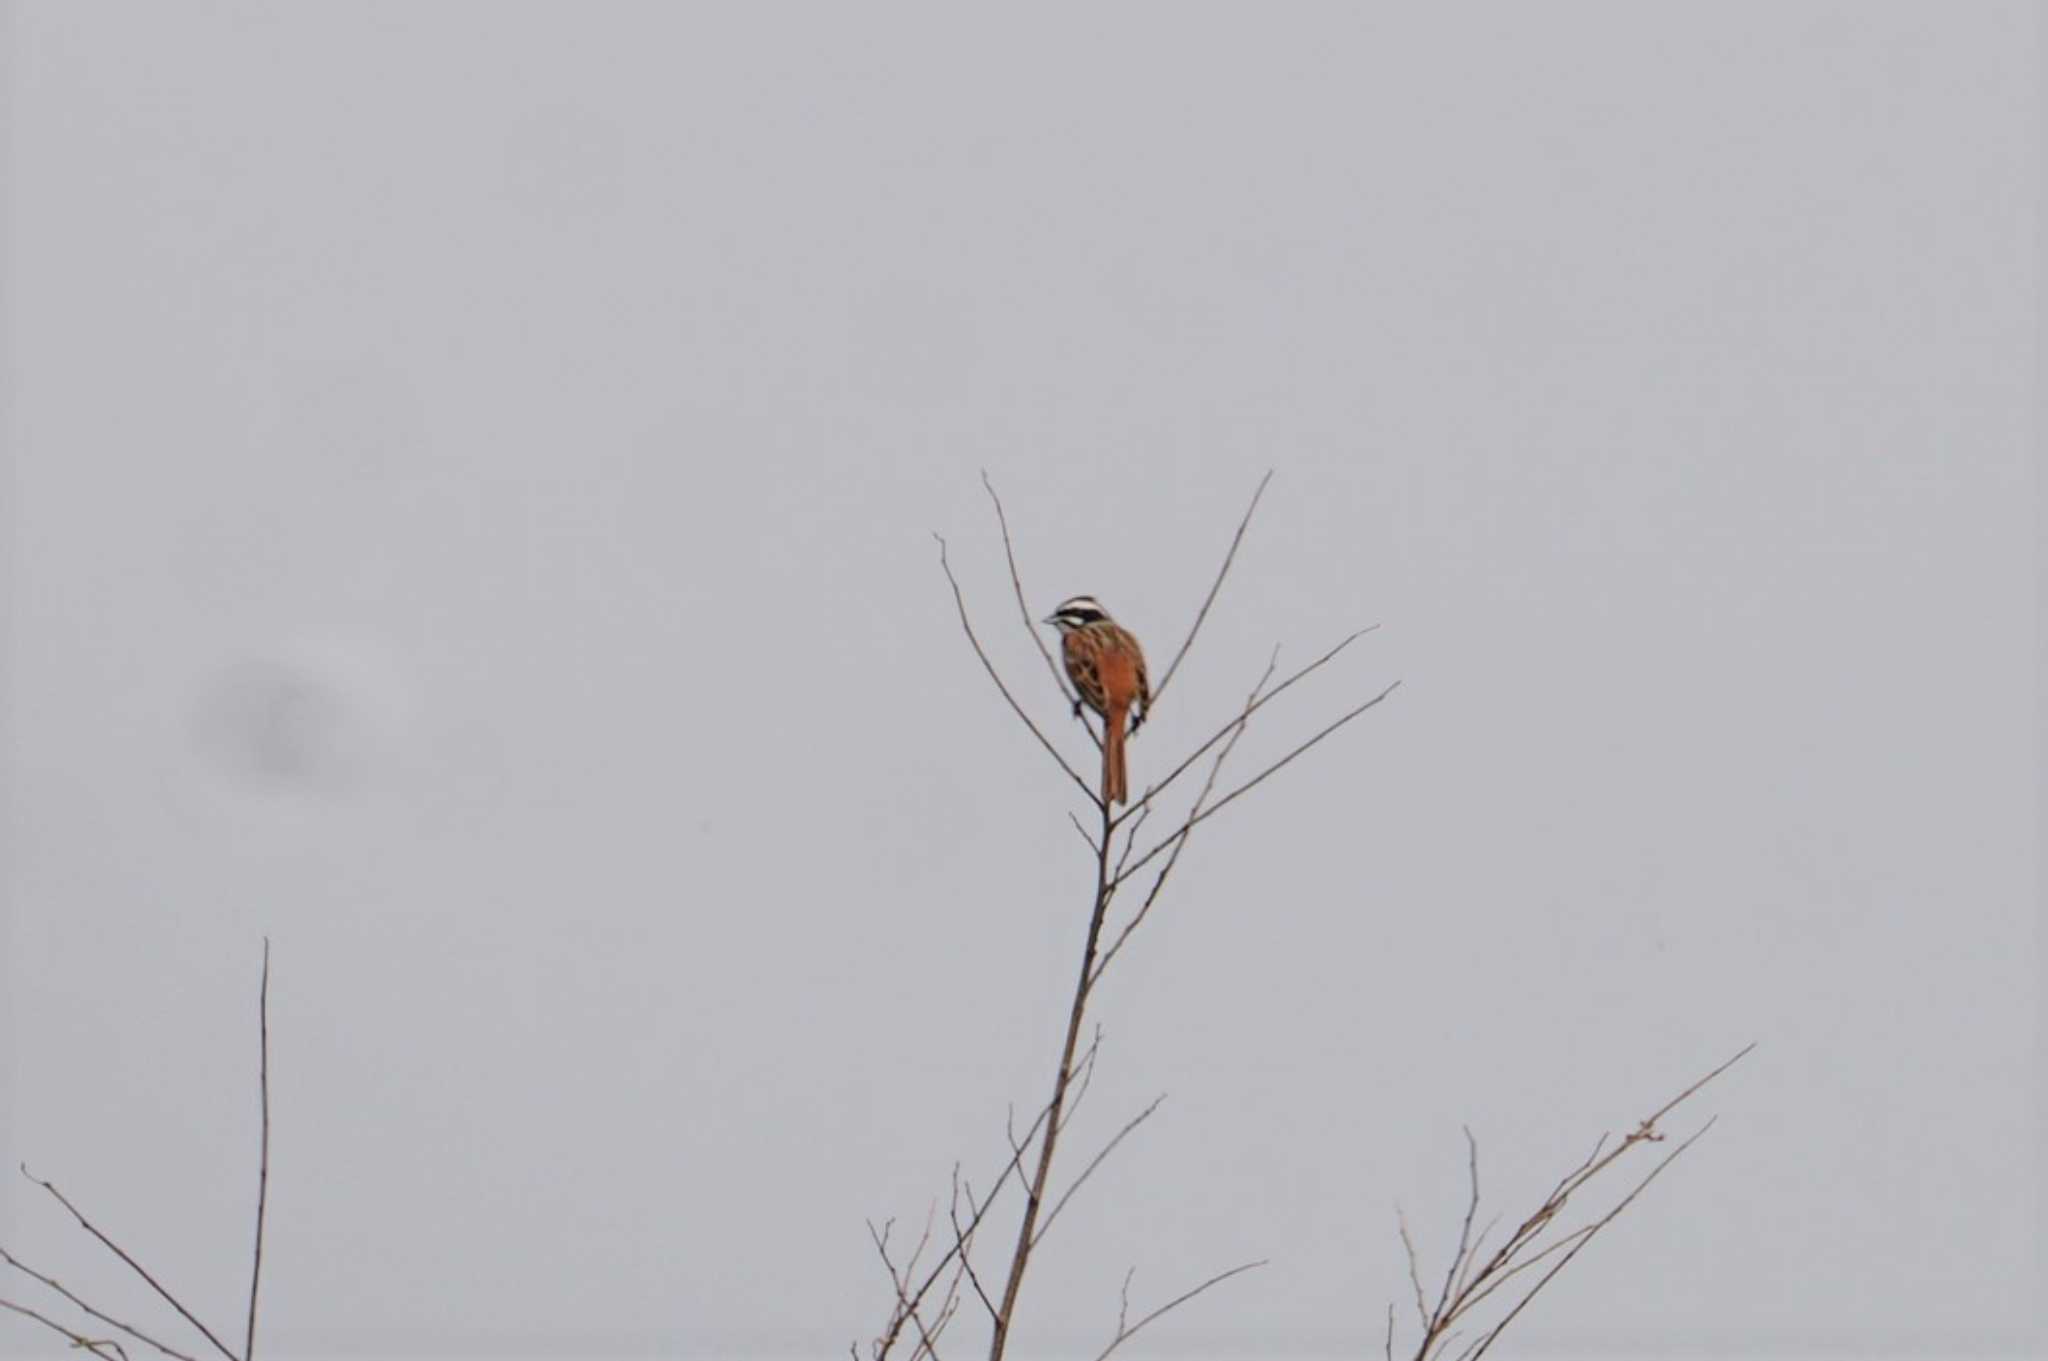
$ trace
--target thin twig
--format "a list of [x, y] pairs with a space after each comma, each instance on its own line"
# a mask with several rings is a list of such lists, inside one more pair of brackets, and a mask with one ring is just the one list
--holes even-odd
[[1397, 1224], [1399, 1235], [1405, 1251], [1409, 1276], [1420, 1326], [1423, 1330], [1426, 1338], [1433, 1331], [1433, 1321], [1426, 1304], [1420, 1274], [1419, 1257], [1407, 1225], [1404, 1212], [1397, 1206]]
[[930, 1243], [936, 1214], [936, 1204], [935, 1199], [928, 1207], [927, 1217], [919, 1239], [904, 1264], [905, 1280], [915, 1271], [917, 1263]]
[[1093, 837], [1082, 825], [1075, 815], [1070, 810], [1068, 816], [1070, 822], [1090, 850], [1091, 854], [1099, 853], [1099, 849]]
[[258, 1314], [270, 1154], [270, 1133], [268, 999], [270, 940], [265, 936], [259, 992], [259, 1089], [261, 1120], [259, 1179], [243, 1361], [252, 1361]]
[[43, 1274], [16, 1258], [4, 1249], [0, 1247], [0, 1261], [35, 1280], [64, 1298], [87, 1315], [111, 1326], [144, 1343], [176, 1361], [195, 1361], [190, 1355], [171, 1347], [146, 1333], [97, 1309], [64, 1286], [56, 1279]]
[[[1012, 539], [1003, 504], [984, 469], [980, 478], [993, 505], [998, 521], [1014, 591], [1023, 624], [1053, 677], [1067, 704], [1073, 706], [1076, 697], [1062, 667], [1055, 661], [1031, 612], [1016, 561]], [[1092, 726], [1083, 724], [1099, 749], [1103, 741]]]
[[[1006, 1130], [1006, 1137], [1012, 1148], [1012, 1156], [976, 1208], [969, 1222], [966, 1237], [970, 1241], [1012, 1175], [1023, 1177], [1022, 1161], [1024, 1150], [1038, 1133], [1051, 1110], [1049, 1106], [1043, 1108], [1020, 1141], [1014, 1134], [1014, 1113]], [[944, 1254], [911, 1297], [912, 1305], [920, 1304], [939, 1279], [947, 1266], [963, 1248], [957, 1241], [955, 1247]], [[905, 1318], [899, 1315], [874, 1343], [874, 1354], [878, 1357], [885, 1356], [895, 1343]], [[1084, 1072], [1091, 1071], [1101, 1037], [1099, 1031], [1083, 1059]]]
[[1699, 1130], [1676, 1147], [1649, 1172], [1635, 1188], [1607, 1213], [1587, 1227], [1579, 1241], [1553, 1265], [1484, 1337], [1470, 1355], [1474, 1361], [1482, 1357], [1507, 1326], [1530, 1302], [1584, 1247], [1601, 1230], [1624, 1210], [1674, 1161], [1702, 1137], [1716, 1122], [1710, 1118]]
[[1745, 1057], [1757, 1047], [1757, 1042], [1751, 1042], [1726, 1061], [1687, 1088], [1642, 1122], [1641, 1128], [1647, 1129], [1656, 1126], [1662, 1119], [1679, 1105], [1702, 1089]]
[[1093, 1040], [1079, 1062], [1072, 1093], [1061, 1121], [1062, 1132], [1078, 1112], [1091, 1085], [1103, 1032], [1099, 1023], [1095, 1028]]
[[1054, 1204], [1039, 1227], [1034, 1238], [1034, 1245], [1044, 1237], [1064, 1207], [1123, 1140], [1156, 1111], [1166, 1098], [1163, 1093], [1123, 1126], [1104, 1146]]
[[1471, 1231], [1480, 1201], [1477, 1144], [1469, 1127], [1461, 1127], [1468, 1145], [1468, 1165], [1470, 1188], [1467, 1209], [1460, 1232], [1457, 1249], [1453, 1256], [1438, 1297], [1435, 1316], [1441, 1318], [1452, 1295], [1453, 1286], [1471, 1251]]
[[[995, 1306], [983, 1287], [973, 1267], [971, 1257], [971, 1242], [974, 1231], [973, 1224], [963, 1230], [958, 1213], [959, 1200], [962, 1190], [957, 1161], [953, 1170], [953, 1191], [948, 1213], [955, 1234], [956, 1256], [992, 1322], [996, 1317]], [[970, 1184], [966, 1189], [969, 1205], [975, 1204]]]
[[90, 1351], [105, 1361], [127, 1361], [127, 1354], [120, 1344], [110, 1339], [91, 1339], [28, 1307], [6, 1299], [0, 1299], [0, 1307], [28, 1318], [65, 1337], [73, 1347]]
[[1235, 533], [1220, 569], [1183, 643], [1153, 691], [1152, 699], [1155, 704], [1164, 695], [1183, 659], [1189, 650], [1209, 612], [1232, 565], [1260, 499], [1273, 476], [1273, 471], [1269, 469], [1259, 482]]
[[94, 1225], [49, 1181], [37, 1178], [23, 1164], [19, 1169], [25, 1178], [40, 1186], [58, 1201], [88, 1233], [109, 1249], [206, 1338], [227, 1361], [241, 1361], [229, 1348], [189, 1310], [130, 1255]]
[[1468, 1253], [1465, 1268], [1460, 1274], [1455, 1293], [1458, 1297], [1463, 1295], [1471, 1278], [1471, 1274], [1478, 1265], [1485, 1241], [1498, 1225], [1500, 1216], [1496, 1214], [1479, 1233], [1473, 1243], [1472, 1250]]
[[1245, 719], [1298, 682], [1330, 661], [1357, 639], [1378, 629], [1378, 623], [1357, 630], [1348, 635], [1319, 657], [1302, 667], [1266, 693], [1246, 711], [1233, 718], [1186, 757], [1162, 779], [1148, 788], [1143, 796], [1113, 820], [1119, 826], [1135, 816], [1141, 817], [1152, 805], [1157, 796], [1215, 745], [1240, 728]]
[[1397, 680], [1369, 699], [1344, 714], [1249, 780], [1221, 798], [1214, 804], [1192, 815], [1171, 835], [1147, 851], [1117, 876], [1112, 886], [1119, 884], [1177, 841], [1186, 837], [1195, 825], [1212, 816], [1357, 717], [1385, 700], [1402, 683]]
[[[1175, 840], [1173, 852], [1159, 872], [1138, 909], [1122, 927], [1108, 948], [1104, 950], [1090, 983], [1092, 989], [1157, 901], [1187, 842], [1186, 835]], [[1272, 675], [1277, 663], [1278, 650], [1276, 646], [1262, 675], [1253, 688], [1227, 742], [1217, 754], [1204, 785], [1191, 807], [1190, 816], [1197, 815], [1213, 791], [1221, 770], [1243, 734], [1252, 711], [1256, 708], [1262, 688]], [[1112, 886], [1122, 879], [1131, 848], [1129, 844], [1112, 879]], [[1136, 829], [1142, 824], [1142, 818], [1132, 826], [1134, 843]]]
[[952, 589], [962, 627], [982, 664], [1008, 704], [1042, 746], [1095, 805], [1101, 806], [1102, 801], [1098, 792], [1076, 772], [1013, 696], [983, 648], [971, 625], [960, 586], [950, 567], [944, 537], [933, 534], [941, 549], [941, 566]]
[[1152, 1311], [1127, 1328], [1120, 1328], [1119, 1333], [1097, 1357], [1095, 1361], [1105, 1361], [1119, 1346], [1155, 1320], [1213, 1287], [1235, 1276], [1267, 1264], [1265, 1258], [1258, 1261], [1245, 1263], [1211, 1277]]
[[1565, 1234], [1536, 1251], [1529, 1251], [1565, 1210], [1574, 1194], [1638, 1145], [1664, 1140], [1658, 1121], [1755, 1048], [1751, 1044], [1695, 1082], [1611, 1146], [1603, 1134], [1586, 1158], [1562, 1177], [1541, 1204], [1482, 1263], [1481, 1250], [1499, 1219], [1493, 1219], [1474, 1237], [1472, 1231], [1480, 1201], [1477, 1144], [1469, 1129], [1464, 1130], [1468, 1151], [1469, 1198], [1457, 1242], [1434, 1308], [1429, 1308], [1421, 1283], [1418, 1258], [1404, 1219], [1399, 1223], [1422, 1333], [1413, 1361], [1433, 1361], [1447, 1354], [1465, 1333], [1452, 1327], [1520, 1275], [1546, 1263], [1548, 1268], [1499, 1321], [1482, 1332], [1459, 1353], [1457, 1361], [1476, 1361], [1529, 1302], [1603, 1228], [1614, 1220], [1671, 1162], [1703, 1134], [1711, 1121], [1661, 1161], [1604, 1215]]
[[1126, 832], [1125, 844], [1112, 879], [1119, 877], [1136, 848], [1137, 836], [1150, 814], [1152, 805], [1147, 801], [1139, 812], [1136, 820], [1130, 823]]
[[937, 1357], [932, 1330], [928, 1329], [915, 1301], [907, 1293], [908, 1267], [901, 1273], [888, 1253], [887, 1240], [894, 1219], [886, 1221], [884, 1228], [878, 1233], [871, 1220], [867, 1223], [870, 1235], [890, 1277], [897, 1296], [899, 1315], [906, 1316], [916, 1328], [920, 1341], [920, 1354]]
[[1466, 1295], [1461, 1296], [1462, 1302], [1457, 1304], [1444, 1319], [1445, 1324], [1451, 1322], [1474, 1309], [1502, 1287], [1509, 1280], [1577, 1243], [1593, 1226], [1589, 1224], [1572, 1230], [1539, 1251], [1500, 1269], [1482, 1276], [1483, 1288], [1476, 1288]]

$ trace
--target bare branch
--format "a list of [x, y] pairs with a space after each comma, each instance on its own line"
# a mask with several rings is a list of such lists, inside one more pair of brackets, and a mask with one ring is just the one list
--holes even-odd
[[1344, 714], [1278, 760], [1210, 806], [1193, 814], [1171, 835], [1148, 850], [1119, 874], [1113, 884], [1120, 884], [1158, 855], [1189, 834], [1194, 826], [1227, 806], [1343, 726], [1386, 699], [1402, 683], [1397, 680], [1369, 699]]
[[1381, 626], [1373, 624], [1352, 632], [1319, 657], [1305, 665], [1267, 692], [1245, 711], [1234, 717], [1186, 757], [1161, 780], [1147, 789], [1145, 794], [1112, 820], [1119, 826], [1135, 816], [1142, 817], [1168, 786], [1218, 743], [1240, 729], [1244, 720], [1292, 686], [1329, 662], [1359, 638], [1377, 630]]
[[1403, 1245], [1420, 1326], [1427, 1337], [1432, 1330], [1433, 1320], [1426, 1303], [1420, 1275], [1419, 1257], [1407, 1225], [1404, 1212], [1397, 1206], [1397, 1225], [1400, 1238]]
[[[1076, 697], [1063, 669], [1055, 660], [1046, 645], [1039, 625], [1034, 621], [1017, 566], [1012, 539], [1003, 505], [984, 469], [980, 477], [995, 510], [1004, 545], [1005, 553], [1022, 622], [1048, 668], [1067, 705], [1073, 705]], [[1103, 742], [1092, 727], [1084, 723], [1084, 727], [1099, 748]]]
[[1092, 1083], [1102, 1036], [1101, 1026], [1097, 1025], [1091, 1043], [1078, 1062], [1072, 1092], [1062, 1118], [1060, 1127], [1062, 1131], [1077, 1113]]
[[[962, 1186], [959, 1174], [959, 1165], [956, 1161], [953, 1171], [953, 1188], [949, 1214], [955, 1237], [955, 1256], [964, 1270], [975, 1292], [992, 1322], [997, 1318], [995, 1305], [984, 1289], [972, 1265], [971, 1256], [971, 1241], [979, 1220], [963, 1229], [958, 1212]], [[971, 1184], [965, 1190], [970, 1205], [975, 1204]]]
[[[1187, 842], [1187, 836], [1181, 835], [1174, 840], [1174, 848], [1137, 910], [1120, 930], [1110, 945], [1102, 954], [1089, 983], [1092, 989], [1157, 901]], [[1250, 715], [1258, 702], [1261, 689], [1271, 677], [1277, 663], [1278, 650], [1276, 646], [1262, 675], [1253, 688], [1227, 742], [1218, 753], [1205, 783], [1190, 809], [1190, 819], [1197, 815], [1213, 791], [1221, 770], [1244, 731]], [[1122, 863], [1129, 860], [1130, 848], [1128, 843], [1111, 887], [1123, 877]], [[1142, 815], [1139, 822], [1132, 824], [1132, 843], [1143, 820]]]
[[1485, 1241], [1499, 1224], [1499, 1216], [1497, 1213], [1478, 1234], [1467, 1257], [1464, 1271], [1460, 1273], [1455, 1294], [1462, 1296], [1470, 1280], [1472, 1271], [1478, 1266]]
[[1125, 845], [1111, 878], [1114, 883], [1121, 875], [1136, 847], [1137, 836], [1149, 816], [1152, 805], [1145, 800], [1134, 821], [1130, 822], [1126, 832]]
[[1474, 1290], [1444, 1318], [1444, 1322], [1449, 1323], [1476, 1307], [1498, 1290], [1509, 1280], [1577, 1243], [1593, 1227], [1589, 1223], [1569, 1232], [1541, 1250], [1487, 1275], [1484, 1288]]
[[1100, 848], [1093, 837], [1082, 825], [1074, 814], [1070, 811], [1068, 815], [1069, 820], [1092, 854], [1100, 854]]
[[1467, 1209], [1461, 1229], [1457, 1249], [1453, 1256], [1438, 1298], [1435, 1316], [1441, 1318], [1450, 1299], [1454, 1284], [1471, 1253], [1471, 1229], [1478, 1209], [1480, 1197], [1476, 1140], [1469, 1127], [1461, 1127], [1468, 1145], [1468, 1169], [1470, 1192]]
[[1261, 479], [1241, 520], [1217, 575], [1184, 641], [1168, 666], [1159, 683], [1153, 690], [1152, 700], [1155, 704], [1162, 697], [1195, 639], [1226, 578], [1260, 500], [1274, 473], [1269, 470]]
[[241, 1361], [217, 1336], [131, 1256], [87, 1219], [51, 1182], [34, 1177], [24, 1165], [19, 1168], [23, 1176], [49, 1193], [70, 1213], [82, 1228], [111, 1251], [204, 1336], [227, 1361]]
[[961, 624], [978, 658], [1008, 704], [1037, 740], [1084, 793], [1093, 805], [1101, 807], [1102, 801], [1098, 792], [1079, 775], [1017, 701], [1000, 676], [972, 628], [959, 584], [951, 569], [947, 556], [946, 541], [935, 533], [934, 538], [941, 548], [941, 565], [953, 592]]
[[936, 1214], [936, 1204], [935, 1199], [928, 1207], [927, 1218], [919, 1239], [905, 1263], [904, 1268], [906, 1279], [915, 1269], [917, 1264], [930, 1242]]
[[1470, 1354], [1474, 1361], [1483, 1356], [1497, 1338], [1530, 1302], [1583, 1248], [1603, 1228], [1614, 1220], [1653, 1181], [1673, 1162], [1711, 1129], [1716, 1120], [1711, 1119], [1664, 1158], [1612, 1209], [1584, 1229], [1579, 1241], [1554, 1264], [1485, 1336]]
[[1218, 1284], [1240, 1274], [1267, 1264], [1265, 1258], [1258, 1261], [1245, 1263], [1211, 1277], [1152, 1311], [1127, 1328], [1120, 1327], [1118, 1334], [1098, 1356], [1095, 1361], [1103, 1361], [1126, 1341], [1152, 1322]]
[[[1014, 1135], [1014, 1112], [1006, 1129], [1006, 1138], [1012, 1149], [1011, 1157], [986, 1194], [975, 1206], [964, 1236], [969, 1243], [1013, 1174], [1022, 1179], [1024, 1152], [1043, 1126], [1050, 1111], [1050, 1105], [1043, 1107], [1021, 1140]], [[963, 1249], [963, 1243], [957, 1242], [942, 1256], [909, 1299], [913, 1305], [919, 1305], [937, 1283], [945, 1269]], [[896, 1342], [907, 1316], [897, 1315], [874, 1345], [874, 1356], [885, 1357]], [[1099, 1029], [1094, 1041], [1083, 1056], [1081, 1067], [1084, 1073], [1091, 1071], [1101, 1037]]]
[[87, 1337], [26, 1306], [0, 1298], [0, 1307], [28, 1318], [65, 1337], [73, 1347], [89, 1351], [106, 1361], [127, 1361], [127, 1354], [120, 1344], [111, 1340], [98, 1340]]
[[57, 1280], [38, 1271], [16, 1258], [4, 1248], [0, 1248], [0, 1261], [28, 1276], [62, 1297], [87, 1315], [120, 1331], [177, 1361], [195, 1361], [188, 1354], [171, 1347], [134, 1327], [108, 1315], [91, 1305], [64, 1286]]
[[1468, 1149], [1469, 1197], [1459, 1237], [1434, 1308], [1427, 1307], [1414, 1248], [1404, 1221], [1400, 1227], [1422, 1330], [1413, 1361], [1436, 1361], [1465, 1333], [1451, 1331], [1454, 1325], [1523, 1273], [1546, 1264], [1548, 1268], [1506, 1313], [1459, 1352], [1457, 1361], [1475, 1361], [1546, 1284], [1605, 1226], [1613, 1221], [1679, 1155], [1711, 1127], [1711, 1121], [1660, 1162], [1605, 1214], [1561, 1236], [1540, 1250], [1530, 1251], [1566, 1208], [1572, 1196], [1597, 1175], [1640, 1144], [1663, 1141], [1658, 1121], [1748, 1053], [1752, 1044], [1684, 1090], [1610, 1148], [1604, 1134], [1584, 1160], [1562, 1178], [1543, 1201], [1481, 1265], [1481, 1249], [1498, 1220], [1490, 1221], [1475, 1239], [1472, 1230], [1480, 1200], [1477, 1145], [1469, 1129], [1464, 1131]]
[[252, 1361], [258, 1313], [270, 1152], [268, 992], [270, 957], [270, 940], [265, 936], [259, 992], [259, 1092], [261, 1119], [258, 1189], [243, 1361]]
[[1025, 1202], [990, 1346], [989, 1361], [1002, 1361], [1015, 1316], [1015, 1307], [1034, 1246], [1037, 1218], [1043, 1205], [1058, 1138], [1064, 1126], [1061, 1116], [1075, 1072], [1075, 1054], [1086, 1011], [1105, 918], [1115, 890], [1109, 862], [1112, 836], [1110, 803], [1096, 801], [1103, 828], [1097, 842], [1095, 895], [1073, 997], [1069, 1010], [1059, 1064], [1055, 1072], [1044, 1133], [1040, 1140], [1035, 1170], [1025, 1185]]
[[1669, 1113], [1732, 1067], [1757, 1047], [1757, 1042], [1752, 1042], [1675, 1097], [1641, 1123], [1640, 1130], [1651, 1130]]
[[1093, 1173], [1124, 1139], [1155, 1112], [1165, 1099], [1163, 1094], [1128, 1122], [1110, 1139], [1054, 1204], [1039, 1227], [1033, 1239], [1034, 1247], [1045, 1235], [1073, 1195], [1079, 1191]]
[[907, 1281], [911, 1268], [900, 1271], [889, 1254], [887, 1240], [894, 1223], [893, 1219], [885, 1221], [884, 1228], [878, 1232], [870, 1220], [868, 1226], [871, 1238], [890, 1278], [897, 1297], [897, 1328], [906, 1317], [918, 1331], [920, 1342], [918, 1354], [937, 1358], [933, 1333], [926, 1325], [918, 1307], [918, 1301], [907, 1292]]

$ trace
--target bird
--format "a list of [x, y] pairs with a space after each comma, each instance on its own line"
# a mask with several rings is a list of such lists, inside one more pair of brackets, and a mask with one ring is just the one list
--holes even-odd
[[1105, 803], [1128, 803], [1125, 751], [1126, 723], [1133, 735], [1149, 714], [1151, 695], [1144, 656], [1136, 637], [1116, 622], [1092, 595], [1077, 595], [1065, 601], [1042, 622], [1057, 627], [1061, 633], [1062, 655], [1066, 673], [1078, 695], [1073, 711], [1077, 718], [1084, 703], [1102, 717], [1105, 727], [1102, 797]]

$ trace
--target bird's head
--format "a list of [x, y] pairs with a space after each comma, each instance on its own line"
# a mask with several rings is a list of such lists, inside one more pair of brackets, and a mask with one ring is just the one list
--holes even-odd
[[1041, 622], [1056, 626], [1063, 634], [1109, 618], [1108, 614], [1092, 596], [1078, 595], [1065, 601], [1049, 616]]

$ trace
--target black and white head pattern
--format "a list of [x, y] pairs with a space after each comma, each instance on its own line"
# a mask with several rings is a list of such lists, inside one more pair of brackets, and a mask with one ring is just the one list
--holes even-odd
[[1055, 625], [1064, 633], [1109, 619], [1109, 615], [1093, 597], [1085, 594], [1073, 597], [1062, 603], [1044, 622]]

